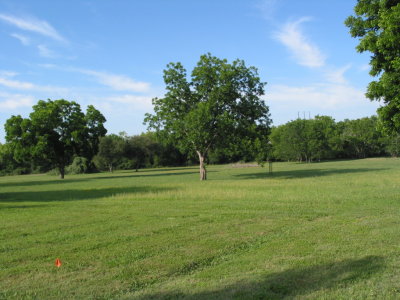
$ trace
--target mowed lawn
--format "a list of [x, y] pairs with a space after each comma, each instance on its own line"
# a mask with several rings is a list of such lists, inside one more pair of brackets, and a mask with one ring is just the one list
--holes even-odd
[[[0, 177], [0, 299], [88, 299], [293, 299], [400, 299], [400, 160], [387, 158], [303, 164], [293, 163], [274, 163], [274, 175], [269, 176], [265, 167], [209, 166], [208, 181], [200, 183], [197, 167], [171, 168], [82, 175], [67, 175], [65, 180], [46, 175]], [[62, 263], [60, 268], [53, 266], [57, 257]]]

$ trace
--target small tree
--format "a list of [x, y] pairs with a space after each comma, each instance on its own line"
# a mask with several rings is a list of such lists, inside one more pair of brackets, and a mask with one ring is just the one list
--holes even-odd
[[261, 82], [256, 67], [246, 67], [244, 61], [236, 60], [229, 64], [227, 60], [214, 57], [210, 53], [202, 56], [191, 74], [191, 81], [187, 77], [187, 73], [181, 63], [170, 63], [164, 71], [164, 80], [167, 92], [163, 98], [154, 98], [153, 102], [155, 114], [146, 114], [145, 122], [152, 129], [156, 130], [158, 134], [173, 142], [184, 152], [194, 152], [198, 156], [200, 168], [200, 180], [207, 179], [205, 164], [210, 149], [218, 147], [228, 147], [245, 138], [254, 138], [258, 135], [268, 135], [270, 122], [268, 108], [260, 98], [264, 93], [265, 83]]
[[133, 161], [136, 172], [142, 167], [147, 165], [151, 165], [152, 163], [151, 159], [155, 156], [156, 148], [158, 148], [157, 142], [153, 140], [150, 135], [146, 134], [132, 136], [126, 139], [126, 147], [125, 156]]
[[110, 172], [113, 172], [115, 166], [121, 159], [124, 153], [125, 143], [123, 137], [113, 134], [111, 134], [100, 138], [99, 147], [99, 151], [97, 155], [97, 160], [102, 162], [100, 164], [105, 164], [108, 168]]

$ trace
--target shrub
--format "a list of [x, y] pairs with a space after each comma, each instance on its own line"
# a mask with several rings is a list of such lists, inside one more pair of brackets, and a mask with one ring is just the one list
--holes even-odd
[[19, 167], [17, 168], [15, 168], [14, 171], [13, 169], [11, 174], [14, 175], [20, 175], [29, 174], [30, 172], [29, 168]]
[[69, 174], [80, 174], [87, 173], [87, 172], [89, 168], [88, 164], [88, 160], [84, 157], [75, 157], [71, 165], [69, 165], [66, 169], [66, 173]]
[[59, 176], [60, 174], [59, 169], [57, 168], [55, 168], [50, 170], [46, 173], [49, 175], [54, 176]]

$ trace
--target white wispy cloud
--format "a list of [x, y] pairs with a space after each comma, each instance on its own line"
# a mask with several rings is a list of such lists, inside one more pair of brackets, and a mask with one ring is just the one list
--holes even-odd
[[114, 96], [106, 98], [106, 101], [109, 101], [128, 105], [133, 106], [136, 108], [146, 110], [152, 109], [152, 98], [154, 97], [146, 96], [139, 96], [135, 95], [125, 94], [126, 95], [122, 95]]
[[40, 92], [63, 93], [67, 93], [68, 89], [63, 87], [38, 85], [30, 82], [16, 80], [12, 78], [16, 75], [16, 73], [8, 72], [0, 72], [0, 85], [10, 89], [19, 90], [40, 91]]
[[39, 51], [39, 55], [43, 57], [49, 58], [53, 58], [57, 57], [56, 53], [48, 48], [46, 45], [41, 44], [37, 46], [37, 47]]
[[2, 93], [0, 91], [0, 109], [3, 110], [13, 110], [24, 107], [30, 107], [34, 104], [35, 100], [33, 96], [27, 95], [16, 94]]
[[35, 88], [35, 85], [29, 82], [24, 82], [15, 80], [7, 79], [9, 78], [0, 77], [0, 85], [2, 85], [9, 88], [25, 90], [31, 90]]
[[18, 75], [18, 73], [13, 71], [1, 70], [0, 71], [0, 77], [8, 77], [6, 78], [14, 77], [14, 76]]
[[365, 91], [355, 87], [351, 83], [345, 76], [345, 73], [352, 67], [351, 63], [341, 67], [331, 66], [327, 65], [321, 60], [319, 64], [306, 65], [309, 67], [320, 67], [315, 70], [319, 77], [318, 82], [314, 82], [303, 86], [298, 86], [286, 84], [272, 84], [268, 94], [268, 98], [271, 102], [288, 107], [288, 108], [301, 111], [303, 108], [317, 110], [335, 110], [340, 109], [353, 108], [358, 105], [362, 105], [366, 103]]
[[324, 72], [325, 77], [328, 81], [328, 82], [336, 84], [346, 84], [349, 82], [348, 81], [345, 77], [345, 72], [349, 70], [351, 68], [351, 64], [349, 64], [345, 66], [344, 67], [326, 70]]
[[55, 28], [45, 21], [36, 19], [31, 17], [27, 18], [27, 17], [22, 18], [11, 15], [5, 14], [0, 14], [0, 20], [10, 24], [23, 30], [34, 32], [61, 42], [68, 42], [63, 36], [59, 34]]
[[18, 40], [25, 46], [31, 45], [30, 44], [31, 42], [29, 38], [23, 35], [15, 33], [14, 33], [10, 34], [10, 35]]
[[276, 0], [262, 0], [257, 3], [256, 6], [261, 13], [264, 18], [269, 21], [272, 20], [273, 20], [277, 7], [278, 1]]
[[358, 68], [362, 71], [369, 71], [371, 66], [369, 64], [365, 64], [363, 65]]
[[150, 88], [150, 84], [146, 82], [137, 81], [131, 78], [124, 75], [119, 75], [91, 70], [81, 69], [72, 69], [84, 74], [89, 75], [93, 77], [100, 83], [106, 86], [108, 86], [115, 90], [120, 91], [143, 92], [147, 92]]
[[290, 85], [271, 85], [266, 99], [271, 110], [273, 119], [275, 125], [283, 124], [298, 117], [306, 117], [318, 115], [328, 115], [338, 120], [342, 120], [346, 118], [354, 119], [376, 114], [376, 110], [381, 105], [375, 101], [371, 102], [364, 96], [364, 90], [356, 87], [350, 84], [334, 84], [325, 83], [321, 84], [312, 84], [300, 86]]
[[306, 86], [273, 85], [270, 86], [270, 91], [267, 96], [269, 101], [272, 103], [279, 104], [291, 107], [295, 110], [303, 107], [308, 108], [312, 108], [313, 110], [326, 109], [333, 109], [353, 107], [364, 103], [367, 101], [363, 91], [347, 84], [334, 84], [325, 83], [321, 84], [313, 84]]
[[298, 64], [314, 69], [316, 73], [319, 77], [318, 82], [314, 82], [301, 86], [286, 84], [271, 84], [267, 95], [272, 107], [281, 110], [288, 110], [293, 112], [293, 117], [297, 112], [308, 111], [312, 111], [317, 114], [321, 113], [331, 115], [338, 111], [351, 111], [358, 107], [377, 106], [376, 103], [369, 105], [365, 105], [369, 102], [366, 98], [364, 89], [357, 88], [346, 78], [345, 74], [353, 66], [350, 64], [340, 67], [329, 65], [325, 62], [326, 58], [315, 44], [305, 37], [300, 28], [301, 23], [308, 21], [310, 18], [303, 18], [295, 22], [288, 23], [276, 34], [276, 38], [286, 46], [290, 51]]
[[311, 68], [321, 67], [325, 65], [325, 55], [321, 52], [319, 48], [306, 38], [302, 31], [300, 26], [301, 24], [310, 20], [307, 16], [294, 22], [289, 22], [284, 25], [281, 29], [274, 33], [274, 37], [284, 45], [287, 47], [298, 64]]
[[37, 65], [43, 68], [71, 72], [75, 72], [87, 75], [91, 77], [96, 81], [102, 85], [107, 86], [116, 91], [127, 91], [132, 92], [147, 93], [151, 91], [151, 84], [147, 82], [139, 81], [125, 75], [117, 74], [106, 72], [88, 69], [73, 67], [60, 66], [53, 64], [40, 64]]
[[50, 69], [60, 69], [57, 65], [48, 63], [44, 63], [46, 64], [38, 64], [38, 66], [43, 68]]

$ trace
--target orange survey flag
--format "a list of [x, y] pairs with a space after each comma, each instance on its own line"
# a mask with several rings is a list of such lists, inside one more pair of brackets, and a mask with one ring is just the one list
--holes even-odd
[[61, 262], [59, 258], [57, 258], [55, 262], [55, 266], [58, 267], [62, 266], [61, 265]]

